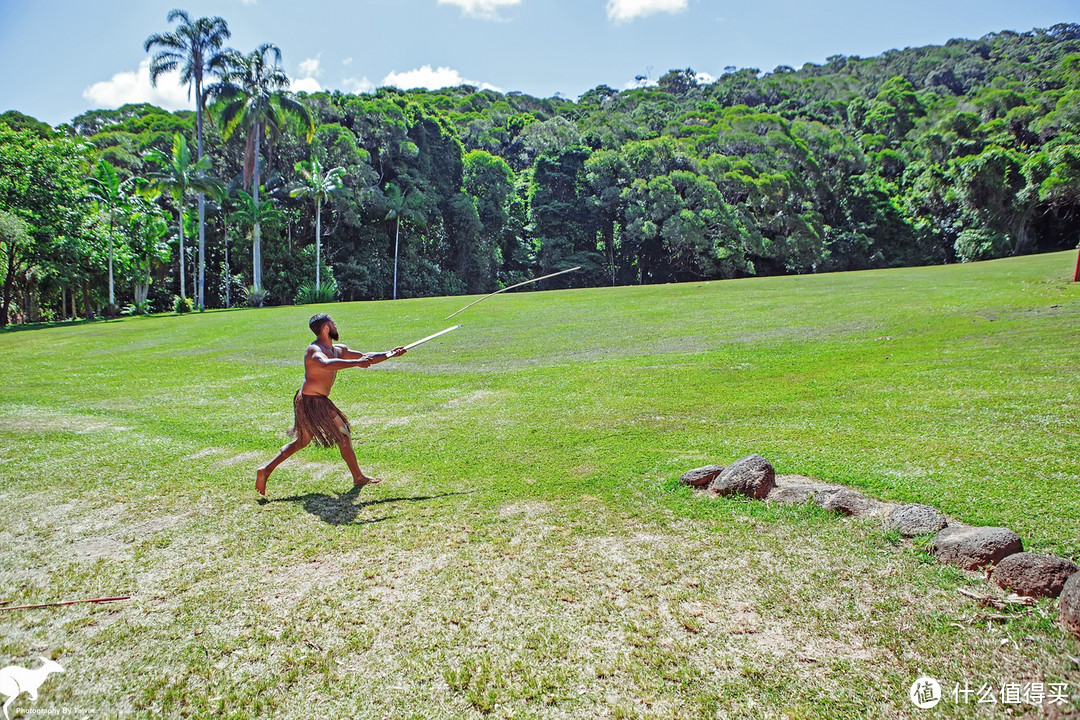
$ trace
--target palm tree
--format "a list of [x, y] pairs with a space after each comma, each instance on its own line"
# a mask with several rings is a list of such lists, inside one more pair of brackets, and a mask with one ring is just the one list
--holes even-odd
[[388, 208], [385, 220], [395, 220], [395, 228], [394, 267], [393, 286], [393, 299], [397, 300], [398, 253], [399, 247], [400, 223], [402, 218], [423, 221], [423, 216], [420, 209], [424, 197], [418, 192], [411, 192], [407, 190], [403, 193], [396, 185], [390, 184], [387, 188], [385, 200]]
[[[259, 158], [264, 132], [270, 141], [281, 135], [287, 121], [291, 119], [298, 120], [304, 128], [306, 139], [309, 143], [314, 133], [314, 123], [306, 107], [292, 97], [286, 90], [290, 80], [280, 67], [281, 51], [276, 45], [265, 43], [246, 56], [233, 52], [229, 53], [227, 62], [228, 68], [219, 82], [207, 88], [208, 92], [222, 101], [223, 105], [220, 114], [224, 138], [228, 140], [239, 127], [246, 133], [244, 161], [244, 187], [252, 186], [253, 201], [258, 205], [259, 179]], [[261, 228], [257, 218], [253, 230], [253, 282], [256, 290], [261, 290]]]
[[208, 175], [211, 164], [210, 159], [205, 157], [193, 162], [187, 141], [181, 133], [175, 133], [172, 150], [168, 155], [155, 149], [147, 153], [146, 158], [161, 165], [162, 172], [147, 175], [148, 187], [170, 192], [176, 204], [179, 219], [180, 267], [180, 293], [182, 299], [186, 299], [184, 268], [184, 231], [183, 210], [186, 199], [190, 192], [218, 194], [222, 191], [221, 183]]
[[[180, 69], [182, 82], [188, 85], [189, 95], [194, 86], [196, 107], [197, 160], [203, 159], [203, 114], [206, 96], [203, 90], [204, 79], [208, 76], [219, 75], [224, 71], [227, 52], [222, 50], [222, 45], [231, 35], [225, 20], [220, 17], [203, 17], [193, 21], [186, 11], [174, 8], [167, 16], [168, 22], [181, 21], [174, 32], [152, 34], [145, 42], [145, 51], [158, 47], [158, 52], [151, 58], [150, 75], [152, 85], [156, 86], [158, 79], [162, 74]], [[201, 311], [204, 306], [205, 259], [205, 196], [201, 191], [198, 195], [198, 219], [199, 255], [197, 305]]]
[[318, 157], [313, 157], [311, 162], [298, 162], [295, 166], [296, 171], [302, 176], [302, 182], [292, 189], [290, 193], [290, 197], [310, 197], [314, 199], [316, 204], [316, 290], [320, 290], [321, 254], [321, 204], [333, 194], [340, 191], [343, 187], [343, 178], [346, 170], [342, 167], [336, 167], [329, 170], [324, 170]]
[[[254, 246], [256, 239], [256, 234], [263, 225], [271, 225], [280, 223], [285, 216], [270, 197], [265, 197], [261, 200], [255, 195], [250, 194], [242, 190], [238, 190], [234, 202], [235, 208], [230, 215], [230, 219], [239, 226], [251, 228], [250, 235]], [[261, 287], [252, 286], [257, 293], [261, 292]]]
[[131, 180], [121, 182], [114, 166], [103, 158], [95, 169], [94, 174], [86, 179], [90, 189], [86, 199], [96, 201], [101, 211], [108, 217], [108, 257], [109, 279], [109, 306], [115, 306], [114, 281], [114, 250], [113, 245], [116, 216], [122, 205], [126, 204], [127, 197], [123, 186]]

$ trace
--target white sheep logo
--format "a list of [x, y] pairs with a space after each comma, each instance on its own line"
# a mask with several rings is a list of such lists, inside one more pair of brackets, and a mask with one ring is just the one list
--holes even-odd
[[33, 670], [12, 665], [0, 669], [0, 694], [8, 698], [2, 707], [6, 719], [11, 720], [8, 711], [10, 706], [23, 692], [28, 693], [32, 701], [38, 698], [38, 689], [45, 681], [50, 674], [64, 672], [63, 666], [54, 661], [41, 657], [43, 665], [37, 669]]

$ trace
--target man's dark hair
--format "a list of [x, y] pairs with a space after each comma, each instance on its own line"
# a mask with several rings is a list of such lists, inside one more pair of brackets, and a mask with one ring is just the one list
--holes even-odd
[[322, 327], [331, 322], [332, 322], [332, 318], [326, 313], [320, 313], [311, 317], [309, 321], [309, 327], [313, 333], [317, 336], [320, 334]]

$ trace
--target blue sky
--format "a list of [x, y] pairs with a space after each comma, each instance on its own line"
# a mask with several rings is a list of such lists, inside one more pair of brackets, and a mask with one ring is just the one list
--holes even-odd
[[90, 108], [119, 106], [125, 102], [151, 102], [172, 109], [189, 106], [185, 90], [166, 79], [156, 90], [149, 87], [144, 40], [148, 35], [170, 29], [165, 17], [173, 7], [182, 7], [194, 16], [222, 15], [233, 32], [230, 46], [245, 52], [266, 41], [281, 47], [285, 68], [299, 90], [334, 89], [356, 92], [382, 85], [435, 87], [463, 82], [546, 97], [559, 93], [571, 99], [600, 83], [623, 89], [640, 74], [656, 79], [669, 69], [691, 67], [707, 76], [719, 76], [726, 66], [755, 67], [767, 72], [778, 65], [800, 66], [836, 54], [872, 56], [889, 49], [942, 43], [953, 37], [973, 38], [1004, 29], [1022, 31], [1063, 22], [1080, 23], [1080, 1], [1071, 0], [917, 0], [883, 3], [860, 0], [759, 0], [755, 2], [699, 0], [315, 0], [307, 3], [279, 0], [0, 0], [0, 110], [15, 109], [56, 125]]

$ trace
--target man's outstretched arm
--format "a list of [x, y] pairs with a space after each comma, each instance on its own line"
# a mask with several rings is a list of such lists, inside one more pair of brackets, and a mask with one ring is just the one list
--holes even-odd
[[316, 351], [310, 354], [311, 360], [315, 362], [319, 367], [330, 370], [340, 370], [355, 367], [361, 367], [366, 368], [372, 364], [371, 359], [361, 354], [356, 354], [351, 358], [334, 358], [328, 357], [323, 351]]
[[406, 352], [404, 347], [400, 346], [388, 351], [365, 353], [352, 350], [343, 345], [336, 345], [342, 359], [367, 361], [368, 365], [361, 365], [361, 367], [367, 367], [372, 364], [376, 364], [390, 358], [402, 355]]

